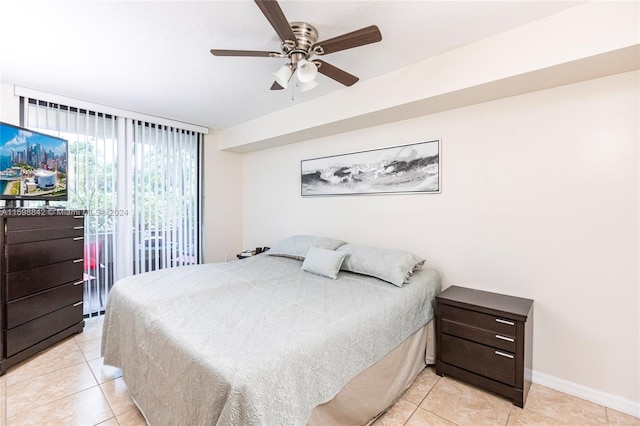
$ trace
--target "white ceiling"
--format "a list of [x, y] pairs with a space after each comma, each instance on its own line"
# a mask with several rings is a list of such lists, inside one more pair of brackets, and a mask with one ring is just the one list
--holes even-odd
[[[270, 91], [274, 72], [285, 63], [285, 59], [230, 57], [214, 57], [209, 52], [210, 48], [277, 51], [281, 45], [277, 35], [253, 1], [125, 1], [1, 0], [0, 5], [0, 70], [2, 83], [12, 84], [110, 106], [219, 129], [239, 124], [262, 115], [306, 101], [333, 91], [349, 89], [321, 75], [316, 79], [320, 84], [316, 89], [303, 93], [296, 90]], [[324, 56], [323, 60], [365, 80], [420, 61], [435, 55], [563, 10], [583, 2], [549, 1], [280, 1], [281, 8], [289, 21], [305, 21], [317, 27], [320, 41], [373, 24], [378, 25], [383, 37], [382, 42]]]

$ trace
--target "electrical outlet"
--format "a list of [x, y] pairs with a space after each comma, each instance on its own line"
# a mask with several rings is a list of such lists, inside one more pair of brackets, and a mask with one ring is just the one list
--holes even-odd
[[229, 254], [225, 254], [225, 262], [229, 262]]

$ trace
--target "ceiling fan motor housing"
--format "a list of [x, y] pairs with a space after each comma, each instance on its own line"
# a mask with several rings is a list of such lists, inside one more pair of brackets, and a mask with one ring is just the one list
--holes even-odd
[[318, 38], [318, 31], [311, 25], [304, 22], [291, 22], [290, 25], [293, 32], [296, 38], [295, 42], [295, 46], [290, 46], [285, 42], [282, 47], [283, 53], [291, 57], [294, 63], [301, 59], [308, 59], [311, 54], [310, 49], [316, 42]]

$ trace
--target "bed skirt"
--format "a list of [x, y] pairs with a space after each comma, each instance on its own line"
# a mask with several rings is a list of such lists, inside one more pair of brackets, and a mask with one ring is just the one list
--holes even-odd
[[[373, 422], [394, 404], [411, 385], [426, 365], [435, 365], [435, 320], [432, 320], [384, 357], [348, 382], [333, 399], [314, 408], [306, 426], [322, 426], [369, 425]], [[133, 401], [145, 419], [147, 424], [150, 424], [137, 402], [130, 394]], [[366, 398], [361, 397], [366, 394]]]
[[435, 363], [435, 320], [432, 320], [373, 365], [359, 374], [347, 383], [333, 399], [314, 408], [307, 424], [309, 426], [326, 426], [363, 425], [371, 423], [398, 400], [404, 392], [413, 382], [426, 365], [431, 365]]

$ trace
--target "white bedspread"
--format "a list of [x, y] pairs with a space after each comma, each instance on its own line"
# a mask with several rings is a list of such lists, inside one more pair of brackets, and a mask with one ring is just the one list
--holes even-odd
[[378, 360], [433, 318], [434, 297], [440, 289], [440, 278], [437, 271], [427, 269], [416, 273], [408, 284], [400, 288], [369, 277], [341, 271], [336, 281], [299, 270], [302, 261], [272, 256], [260, 255], [237, 262], [188, 266], [152, 272], [119, 280], [110, 292], [104, 323], [102, 350], [105, 364], [120, 367], [129, 390], [151, 425], [304, 425], [314, 407], [329, 400], [352, 378]]

